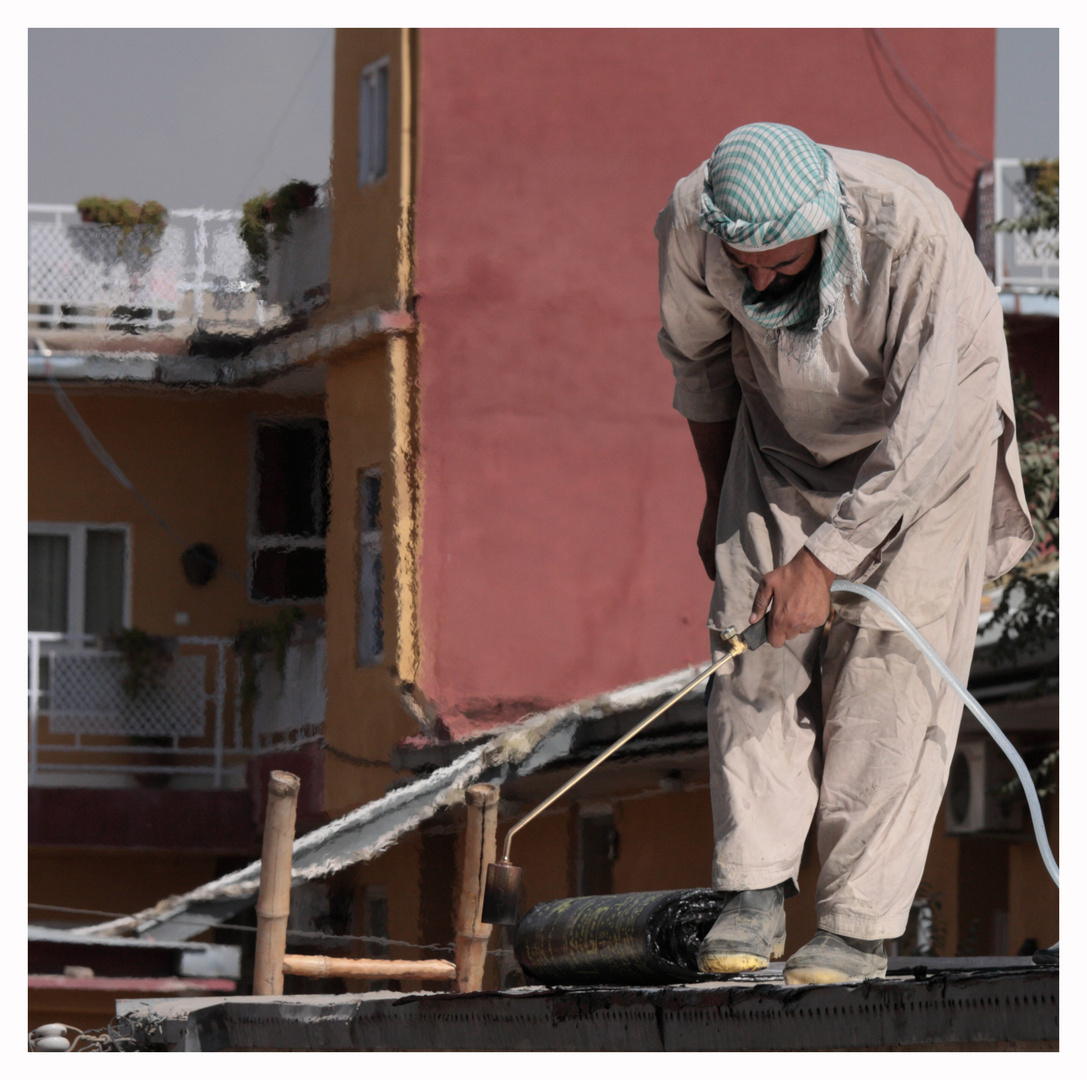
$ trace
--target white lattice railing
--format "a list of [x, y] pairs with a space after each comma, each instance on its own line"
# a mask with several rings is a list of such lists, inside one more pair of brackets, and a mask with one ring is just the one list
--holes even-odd
[[242, 671], [227, 637], [180, 637], [171, 642], [172, 659], [133, 695], [125, 691], [126, 662], [119, 652], [100, 647], [93, 638], [33, 632], [28, 635], [29, 784], [68, 782], [115, 783], [126, 777], [159, 777], [160, 783], [218, 787], [242, 786], [248, 757], [261, 750], [294, 746], [319, 736], [324, 722], [324, 637], [290, 646], [282, 677], [266, 659], [258, 676], [259, 695], [252, 709], [240, 709]]
[[1055, 292], [1059, 286], [1059, 235], [1055, 229], [1030, 234], [1018, 232], [993, 232], [993, 222], [1026, 217], [1030, 211], [1026, 199], [1026, 174], [1023, 162], [1015, 159], [997, 159], [979, 174], [976, 248], [979, 257], [1000, 292], [1035, 293]]
[[81, 328], [151, 330], [164, 333], [185, 332], [199, 325], [222, 330], [264, 325], [320, 301], [327, 285], [331, 240], [329, 209], [324, 204], [300, 214], [290, 235], [281, 243], [272, 245], [267, 287], [258, 281], [238, 232], [239, 211], [188, 209], [169, 211], [165, 230], [157, 237], [146, 227], [134, 227], [126, 236], [119, 227], [81, 223], [75, 206], [35, 204], [28, 207], [28, 323], [32, 329]]
[[282, 676], [269, 660], [264, 663], [257, 677], [259, 693], [253, 709], [253, 745], [259, 750], [288, 748], [314, 740], [322, 732], [326, 702], [325, 686], [326, 644], [323, 635], [295, 644], [287, 650]]

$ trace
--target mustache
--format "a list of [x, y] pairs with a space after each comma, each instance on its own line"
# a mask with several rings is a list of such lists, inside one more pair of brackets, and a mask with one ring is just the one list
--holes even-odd
[[821, 264], [821, 253], [818, 248], [809, 263], [800, 273], [793, 275], [779, 274], [766, 288], [760, 291], [753, 288], [749, 281], [749, 287], [753, 290], [758, 303], [772, 303], [787, 297], [806, 285], [813, 278], [817, 278], [820, 272]]

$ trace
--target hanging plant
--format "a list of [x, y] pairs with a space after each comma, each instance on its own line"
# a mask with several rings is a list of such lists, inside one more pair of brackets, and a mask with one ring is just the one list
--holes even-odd
[[239, 234], [249, 253], [256, 273], [263, 279], [265, 275], [269, 253], [269, 236], [278, 243], [290, 233], [293, 215], [316, 205], [318, 190], [315, 184], [298, 180], [291, 180], [272, 193], [264, 191], [243, 203]]
[[156, 236], [160, 236], [165, 228], [167, 211], [159, 202], [151, 200], [143, 204], [137, 204], [134, 200], [127, 198], [113, 200], [96, 196], [83, 198], [75, 205], [83, 222], [120, 227], [125, 235], [138, 226], [144, 226]]
[[271, 655], [277, 672], [282, 677], [285, 670], [286, 653], [296, 627], [304, 618], [304, 611], [295, 605], [281, 610], [269, 619], [245, 624], [237, 631], [232, 647], [242, 667], [241, 696], [241, 705], [243, 709], [253, 706], [259, 695], [258, 676], [263, 664], [264, 656]]
[[144, 690], [159, 688], [173, 658], [172, 652], [166, 638], [155, 636], [136, 628], [129, 628], [110, 638], [109, 644], [122, 654], [126, 668], [121, 684], [123, 691], [130, 701], [135, 701]]
[[1024, 162], [1024, 181], [1016, 185], [1016, 191], [1024, 207], [1023, 217], [1009, 219], [1002, 219], [991, 226], [996, 232], [1015, 232], [1029, 234], [1043, 234], [1036, 239], [1040, 249], [1037, 253], [1059, 258], [1059, 158]]
[[129, 198], [115, 199], [94, 196], [81, 199], [76, 205], [83, 223], [116, 227], [122, 231], [118, 247], [118, 255], [122, 256], [127, 239], [136, 230], [140, 239], [139, 254], [147, 258], [154, 253], [155, 243], [161, 238], [166, 226], [167, 211], [161, 204], [153, 200], [140, 204]]

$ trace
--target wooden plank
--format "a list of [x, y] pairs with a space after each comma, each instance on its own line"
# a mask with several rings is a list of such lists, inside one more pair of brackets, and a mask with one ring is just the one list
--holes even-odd
[[397, 978], [425, 980], [453, 980], [457, 974], [456, 966], [449, 961], [439, 960], [412, 961], [363, 958], [359, 959], [288, 954], [283, 957], [282, 973], [312, 978], [340, 977], [349, 978], [378, 979]]

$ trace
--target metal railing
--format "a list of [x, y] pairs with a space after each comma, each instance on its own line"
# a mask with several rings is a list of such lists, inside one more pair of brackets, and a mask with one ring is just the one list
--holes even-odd
[[249, 256], [236, 231], [240, 212], [198, 209], [170, 211], [166, 228], [157, 236], [147, 226], [137, 226], [126, 233], [116, 226], [81, 223], [75, 206], [37, 204], [28, 206], [28, 323], [38, 329], [67, 328], [153, 327], [165, 333], [176, 327], [187, 328], [205, 320], [262, 325], [270, 317], [249, 267]]
[[81, 329], [185, 334], [198, 327], [226, 332], [263, 327], [322, 302], [326, 295], [331, 243], [330, 213], [327, 201], [299, 215], [289, 236], [271, 246], [267, 284], [262, 284], [237, 230], [241, 214], [234, 210], [185, 209], [168, 211], [166, 226], [159, 235], [148, 226], [136, 226], [125, 232], [118, 226], [82, 223], [75, 205], [35, 204], [28, 205], [28, 325], [31, 330]]
[[257, 751], [292, 748], [317, 739], [322, 732], [326, 704], [325, 675], [327, 657], [325, 637], [317, 636], [311, 640], [293, 643], [286, 652], [283, 673], [278, 672], [272, 662], [264, 662], [257, 676], [258, 696], [253, 706], [252, 721], [253, 745]]
[[324, 638], [289, 647], [282, 677], [266, 659], [258, 674], [258, 697], [253, 704], [243, 708], [241, 696], [242, 671], [230, 638], [190, 636], [170, 640], [170, 659], [134, 687], [130, 668], [121, 652], [92, 637], [56, 633], [28, 632], [29, 785], [134, 783], [216, 788], [244, 786], [247, 759], [255, 752], [292, 747], [320, 736], [324, 714]]
[[1047, 230], [1030, 233], [993, 231], [994, 222], [1024, 217], [1030, 213], [1025, 163], [1015, 159], [996, 159], [991, 166], [982, 170], [978, 177], [978, 207], [975, 245], [978, 256], [1000, 292], [1032, 294], [1055, 292], [1059, 289], [1059, 235], [1057, 230]]

